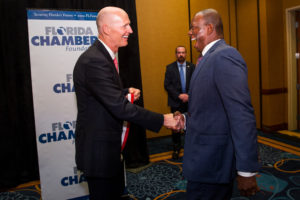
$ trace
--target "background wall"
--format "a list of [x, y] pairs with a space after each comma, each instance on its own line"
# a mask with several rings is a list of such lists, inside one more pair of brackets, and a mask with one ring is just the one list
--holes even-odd
[[258, 12], [258, 8], [257, 1], [253, 1], [235, 0], [236, 20], [236, 47], [240, 52], [247, 64], [248, 70], [248, 80], [252, 103], [254, 108], [257, 124], [257, 128], [261, 128], [261, 111], [260, 88], [260, 64], [259, 35]]
[[[286, 104], [286, 75], [283, 63], [284, 63], [284, 56], [283, 41], [284, 37], [283, 33], [285, 29], [283, 27], [283, 12], [282, 3], [280, 0], [276, 5], [269, 0], [260, 1], [261, 15], [260, 25], [261, 29], [260, 35], [261, 45], [261, 56], [262, 66], [261, 70], [262, 82], [262, 102], [263, 106], [262, 111], [263, 115], [262, 128], [265, 130], [282, 129], [286, 129], [287, 125], [286, 116], [286, 109], [284, 105]], [[281, 26], [277, 26], [280, 24]]]
[[[170, 113], [170, 109], [167, 105], [167, 94], [164, 88], [164, 80], [166, 65], [175, 61], [175, 48], [179, 45], [185, 45], [187, 48], [187, 60], [190, 60], [188, 29], [189, 25], [188, 10], [188, 0], [179, 0], [175, 1], [171, 0], [154, 0], [150, 1], [146, 0], [138, 0], [136, 3], [138, 26], [139, 35], [140, 57], [140, 62], [142, 78], [144, 101], [144, 107], [151, 110], [162, 113]], [[164, 128], [163, 127], [158, 135], [150, 131], [147, 132], [148, 137], [151, 137], [167, 135], [171, 133], [171, 131]]]
[[[284, 10], [285, 9], [295, 7], [300, 5], [300, 0], [282, 0], [282, 5]], [[272, 0], [268, 0], [270, 1]]]

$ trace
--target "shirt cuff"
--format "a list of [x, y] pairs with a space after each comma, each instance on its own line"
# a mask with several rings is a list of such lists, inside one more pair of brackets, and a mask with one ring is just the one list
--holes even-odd
[[184, 120], [184, 131], [186, 131], [186, 118], [185, 114], [183, 114]]
[[237, 171], [238, 175], [245, 177], [250, 177], [254, 176], [258, 174], [257, 172], [244, 172], [238, 171], [238, 173]]

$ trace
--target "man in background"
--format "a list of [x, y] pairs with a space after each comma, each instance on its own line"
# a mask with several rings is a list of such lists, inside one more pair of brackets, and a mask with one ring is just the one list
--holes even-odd
[[[172, 114], [177, 111], [182, 113], [187, 111], [188, 105], [188, 98], [189, 100], [188, 91], [191, 77], [195, 67], [194, 64], [186, 61], [186, 48], [183, 46], [177, 46], [175, 50], [176, 61], [168, 65], [167, 64], [165, 75], [164, 86], [168, 94], [168, 105], [170, 106]], [[179, 131], [172, 130], [172, 134], [173, 150], [172, 159], [178, 160], [181, 147], [181, 132]]]
[[248, 86], [247, 67], [245, 62], [239, 52], [235, 49], [226, 44], [223, 38], [223, 26], [221, 18], [218, 12], [213, 9], [208, 9], [199, 12], [193, 17], [189, 33], [191, 40], [195, 40], [194, 46], [203, 56], [199, 63], [197, 64], [190, 83], [189, 96], [189, 107], [185, 117], [181, 115], [181, 128], [186, 127], [186, 132], [183, 163], [183, 175], [188, 180], [187, 187], [187, 200], [203, 199], [208, 200], [231, 200], [234, 179], [237, 175], [237, 182], [241, 195], [249, 196], [254, 195], [258, 190], [255, 176], [259, 169], [257, 149], [257, 136], [256, 123], [249, 90]]
[[132, 31], [129, 18], [125, 11], [116, 7], [105, 7], [99, 11], [96, 21], [98, 32], [98, 40], [79, 57], [74, 69], [74, 82], [78, 111], [75, 137], [76, 159], [77, 168], [82, 171], [87, 181], [91, 200], [113, 200], [120, 199], [124, 191], [124, 166], [121, 148], [121, 137], [123, 124], [123, 120], [135, 123], [145, 128], [158, 132], [163, 125], [169, 128], [176, 128], [178, 122], [173, 118], [173, 114], [166, 114], [164, 115], [152, 112], [131, 103], [127, 100], [126, 96], [129, 92], [134, 94], [134, 100], [138, 99], [140, 95], [140, 90], [133, 88], [123, 89], [118, 72], [119, 72], [116, 54], [119, 48], [127, 45], [128, 38]]

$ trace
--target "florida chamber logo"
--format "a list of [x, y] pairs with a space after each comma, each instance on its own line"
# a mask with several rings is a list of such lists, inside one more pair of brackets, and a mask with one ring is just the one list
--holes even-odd
[[62, 26], [58, 27], [46, 26], [44, 31], [44, 35], [36, 35], [31, 38], [31, 44], [35, 46], [65, 46], [65, 50], [68, 51], [83, 51], [87, 49], [88, 47], [86, 46], [90, 46], [97, 38], [94, 34], [91, 27], [64, 27]]
[[76, 121], [67, 121], [65, 122], [55, 122], [51, 124], [51, 131], [40, 134], [39, 139], [38, 137], [39, 142], [43, 144], [48, 143], [57, 142], [62, 141], [71, 140], [74, 142], [75, 137], [75, 133]]
[[73, 167], [74, 173], [73, 175], [62, 177], [60, 183], [61, 181], [61, 185], [65, 187], [74, 185], [79, 184], [83, 183], [81, 182], [86, 182], [86, 178], [84, 176], [82, 172], [78, 171], [76, 167]]
[[68, 93], [75, 92], [73, 81], [73, 75], [71, 74], [66, 74], [66, 81], [61, 83], [55, 83], [53, 87], [53, 91], [56, 93], [60, 94], [61, 93]]

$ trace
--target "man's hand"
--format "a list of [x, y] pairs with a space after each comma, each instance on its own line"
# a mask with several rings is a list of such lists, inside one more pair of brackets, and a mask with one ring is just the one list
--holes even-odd
[[249, 177], [245, 177], [238, 175], [237, 178], [238, 188], [242, 196], [250, 196], [255, 195], [256, 192], [260, 190], [259, 189], [256, 182], [256, 177], [254, 176]]
[[134, 101], [138, 100], [140, 96], [140, 90], [135, 88], [130, 87], [128, 90], [128, 91], [131, 95], [132, 92], [134, 95]]
[[179, 124], [180, 130], [183, 130], [185, 127], [185, 117], [182, 115], [184, 114], [182, 114], [178, 111], [177, 110], [174, 114], [174, 118], [179, 120]]
[[184, 94], [180, 94], [178, 97], [181, 101], [185, 103], [188, 102], [188, 98], [189, 98], [188, 94], [182, 93]]
[[173, 113], [169, 113], [171, 114], [164, 114], [164, 125], [165, 127], [173, 130], [178, 130], [176, 131], [180, 130], [180, 120], [178, 118], [174, 117]]

